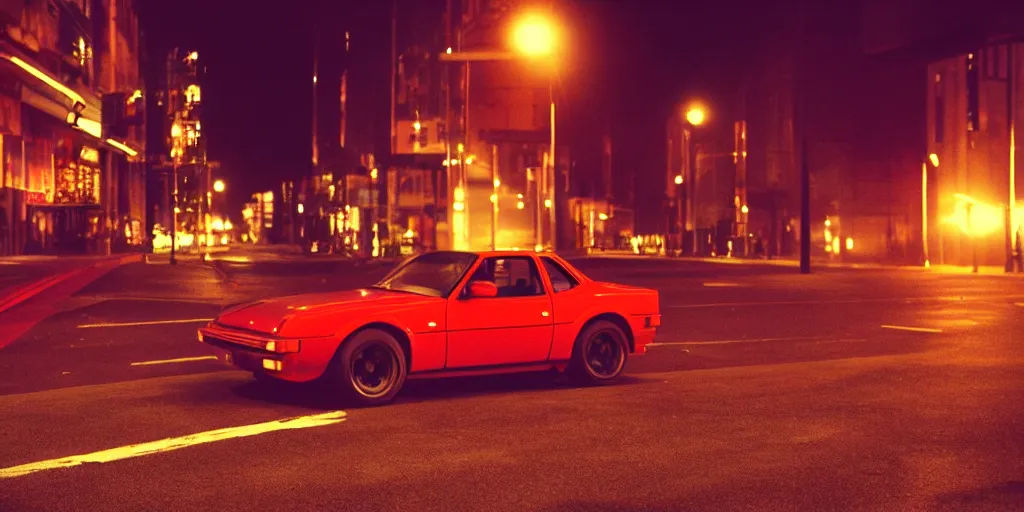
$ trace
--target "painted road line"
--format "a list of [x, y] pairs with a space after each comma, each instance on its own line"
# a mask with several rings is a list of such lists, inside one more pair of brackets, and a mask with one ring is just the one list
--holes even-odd
[[940, 329], [929, 328], [915, 327], [904, 326], [888, 325], [881, 325], [881, 328], [895, 330], [907, 331], [911, 332], [930, 333], [941, 333], [944, 332]]
[[138, 362], [132, 362], [130, 366], [146, 366], [166, 364], [211, 360], [217, 360], [217, 356], [202, 356], [179, 358], [173, 359]]
[[953, 302], [962, 302], [1000, 300], [1010, 300], [1024, 298], [1020, 295], [1006, 295], [1008, 296], [977, 297], [948, 296], [940, 297], [867, 298], [859, 299], [850, 299], [823, 301], [819, 300], [747, 302], [694, 304], [662, 305], [662, 309], [694, 309], [739, 307], [775, 306], [829, 305], [874, 303], [901, 302], [911, 303], [916, 302], [932, 302], [936, 301]]
[[770, 338], [748, 339], [726, 340], [701, 341], [679, 342], [658, 342], [649, 344], [648, 347], [669, 346], [704, 345], [720, 345], [725, 344], [748, 343], [773, 342], [784, 341], [808, 341], [832, 339], [834, 337], [824, 336], [814, 336], [812, 337], [792, 337]]
[[0, 469], [0, 478], [12, 478], [48, 470], [73, 467], [88, 463], [103, 463], [176, 450], [192, 446], [235, 438], [248, 437], [281, 430], [298, 429], [317, 427], [339, 423], [345, 420], [346, 413], [341, 410], [321, 414], [297, 417], [251, 425], [218, 429], [190, 435], [131, 445], [85, 454], [37, 462]]
[[722, 282], [707, 282], [703, 283], [704, 287], [714, 288], [733, 287], [738, 287], [743, 286], [738, 283]]
[[195, 318], [193, 319], [167, 320], [155, 321], [130, 322], [118, 323], [106, 323], [86, 324], [77, 326], [79, 329], [92, 328], [125, 327], [159, 325], [176, 324], [199, 323], [208, 322], [214, 320], [211, 318]]

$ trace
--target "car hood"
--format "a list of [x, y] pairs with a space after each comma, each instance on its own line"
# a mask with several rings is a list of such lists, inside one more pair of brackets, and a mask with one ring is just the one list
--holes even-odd
[[221, 313], [216, 320], [218, 324], [262, 333], [275, 334], [286, 319], [296, 315], [333, 313], [356, 309], [374, 308], [391, 309], [403, 306], [438, 299], [420, 295], [368, 288], [333, 292], [296, 295], [262, 300], [233, 307]]

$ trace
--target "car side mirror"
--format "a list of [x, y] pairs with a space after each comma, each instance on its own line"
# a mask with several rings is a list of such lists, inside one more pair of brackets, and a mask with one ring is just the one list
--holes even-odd
[[471, 281], [468, 286], [468, 298], [490, 298], [498, 296], [498, 289], [495, 283], [490, 281]]

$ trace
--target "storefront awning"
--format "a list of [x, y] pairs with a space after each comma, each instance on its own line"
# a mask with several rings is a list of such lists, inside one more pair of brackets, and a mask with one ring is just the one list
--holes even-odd
[[129, 157], [136, 157], [140, 153], [125, 142], [105, 137], [102, 128], [102, 102], [93, 94], [76, 91], [48, 73], [29, 59], [18, 54], [6, 45], [1, 45], [0, 50], [0, 62], [15, 68], [24, 76], [29, 87], [22, 87], [22, 102], [69, 124], [92, 137], [104, 143], [109, 147]]

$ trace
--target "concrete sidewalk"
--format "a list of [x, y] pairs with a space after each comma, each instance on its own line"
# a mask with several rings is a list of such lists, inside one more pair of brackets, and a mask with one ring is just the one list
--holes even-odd
[[142, 261], [143, 254], [133, 254], [102, 256], [70, 256], [66, 257], [48, 256], [23, 256], [0, 259], [0, 313], [8, 310], [71, 278], [83, 275], [91, 271], [98, 277], [112, 268], [128, 263]]
[[[657, 259], [669, 261], [710, 263], [711, 264], [756, 266], [769, 266], [799, 268], [800, 262], [794, 259], [764, 259], [742, 258], [712, 257], [692, 257], [688, 256], [680, 257], [649, 255], [640, 255], [623, 252], [624, 253], [597, 253], [564, 255], [568, 259], [585, 259], [589, 258], [620, 259]], [[889, 270], [912, 271], [956, 275], [975, 275], [971, 266], [940, 265], [933, 265], [929, 267], [893, 264], [842, 262], [814, 259], [811, 264], [812, 270], [821, 268], [836, 269], [879, 270]], [[977, 275], [1017, 277], [1024, 278], [1024, 273], [1006, 273], [1003, 266], [979, 266]]]

